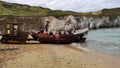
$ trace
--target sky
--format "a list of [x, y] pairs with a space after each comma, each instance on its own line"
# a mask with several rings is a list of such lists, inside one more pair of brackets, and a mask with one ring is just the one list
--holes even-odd
[[120, 7], [120, 0], [2, 0], [5, 1], [13, 3], [27, 4], [33, 6], [39, 6], [52, 9], [53, 10], [67, 10], [79, 12], [85, 12], [96, 11], [106, 8], [113, 8]]

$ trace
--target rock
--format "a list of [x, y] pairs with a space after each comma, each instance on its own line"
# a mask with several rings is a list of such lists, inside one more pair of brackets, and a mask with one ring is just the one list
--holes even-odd
[[[120, 16], [117, 16], [113, 19], [112, 19], [108, 16], [96, 17], [98, 16], [87, 16], [89, 17], [83, 16], [74, 16], [71, 15], [67, 16], [63, 16], [56, 18], [52, 16], [44, 17], [15, 17], [15, 18], [20, 24], [20, 29], [23, 31], [31, 31], [33, 30], [38, 31], [41, 29], [39, 28], [44, 28], [46, 21], [49, 21], [50, 23], [48, 29], [48, 31], [54, 31], [65, 30], [69, 30], [82, 28], [89, 27], [92, 29], [103, 28], [113, 27], [117, 27], [120, 26]], [[1, 21], [0, 22], [0, 29], [2, 29], [6, 24], [2, 22], [6, 22], [3, 20]]]

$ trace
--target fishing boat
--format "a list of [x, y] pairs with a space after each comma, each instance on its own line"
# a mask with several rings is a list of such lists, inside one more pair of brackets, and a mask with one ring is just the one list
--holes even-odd
[[68, 34], [51, 34], [53, 35], [49, 34], [40, 34], [33, 32], [32, 33], [32, 37], [36, 40], [37, 40], [41, 43], [54, 43], [65, 44], [75, 42], [82, 42], [86, 40], [86, 38], [84, 36], [88, 33], [89, 29], [90, 28], [86, 28], [78, 30], [77, 29], [74, 33]]

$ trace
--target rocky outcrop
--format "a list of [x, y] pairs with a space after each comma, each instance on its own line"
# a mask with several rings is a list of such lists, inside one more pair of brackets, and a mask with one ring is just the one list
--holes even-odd
[[111, 20], [109, 16], [98, 17], [88, 16], [90, 17], [82, 16], [74, 16], [70, 15], [72, 16], [58, 17], [60, 18], [50, 17], [45, 17], [46, 20], [50, 21], [49, 27], [49, 31], [56, 30], [67, 30], [76, 29], [88, 27], [92, 29], [101, 28], [113, 27], [117, 27], [120, 26], [120, 16], [117, 16], [115, 19]]
[[[18, 21], [20, 24], [20, 29], [23, 31], [29, 31], [34, 30], [38, 31], [40, 28], [44, 28], [46, 21], [47, 21], [51, 22], [49, 24], [49, 28], [48, 26], [49, 31], [64, 30], [69, 30], [82, 28], [89, 27], [92, 29], [99, 28], [115, 27], [116, 27], [120, 26], [120, 16], [118, 16], [115, 18], [111, 20], [109, 16], [95, 17], [91, 16], [87, 17], [89, 16], [75, 16], [69, 15], [71, 16], [62, 16], [58, 18], [56, 18], [52, 16], [46, 17], [14, 17], [14, 20]], [[5, 21], [0, 20], [0, 29], [2, 29], [5, 25], [4, 23]]]

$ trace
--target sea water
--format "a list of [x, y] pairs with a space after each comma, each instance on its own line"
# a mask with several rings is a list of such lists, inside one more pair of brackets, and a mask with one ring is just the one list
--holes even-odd
[[120, 28], [108, 28], [106, 29], [101, 29], [91, 30], [89, 31], [87, 36], [85, 37], [87, 38], [85, 43], [75, 43], [71, 44], [73, 45], [84, 48], [88, 49], [92, 49], [96, 51], [100, 51], [101, 52], [106, 53], [117, 56], [120, 56]]

